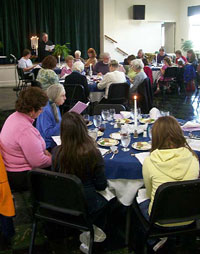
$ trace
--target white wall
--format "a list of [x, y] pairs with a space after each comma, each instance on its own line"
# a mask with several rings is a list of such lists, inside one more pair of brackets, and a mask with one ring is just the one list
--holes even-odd
[[[138, 49], [142, 48], [146, 52], [154, 52], [160, 48], [161, 44], [161, 25], [163, 21], [176, 22], [178, 2], [176, 2], [181, 0], [167, 0], [169, 1], [161, 0], [134, 0], [102, 0], [103, 4], [103, 30], [104, 34], [114, 39], [119, 43], [113, 44], [108, 41], [104, 39], [103, 44], [101, 47], [102, 51], [111, 52], [111, 57], [121, 61], [124, 59], [124, 56], [116, 52], [115, 47], [118, 47], [129, 54], [137, 54]], [[146, 9], [145, 20], [141, 21], [133, 20], [133, 4], [142, 4], [146, 5]]]
[[[188, 39], [189, 29], [189, 24], [187, 14], [187, 7], [189, 6], [200, 5], [200, 0], [129, 0], [101, 0], [101, 51], [110, 52], [112, 58], [122, 61], [125, 57], [122, 55], [116, 52], [115, 48], [118, 47], [129, 54], [136, 54], [141, 47], [146, 52], [155, 52], [161, 45], [161, 24], [164, 22], [176, 22], [175, 48], [180, 50], [181, 44], [181, 39], [186, 40]], [[134, 4], [143, 4], [146, 6], [145, 21], [137, 21], [132, 19], [133, 7]], [[104, 39], [104, 34], [114, 39], [119, 43], [113, 44]]]

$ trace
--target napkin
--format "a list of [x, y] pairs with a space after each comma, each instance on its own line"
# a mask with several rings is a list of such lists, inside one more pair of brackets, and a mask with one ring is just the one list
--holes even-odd
[[200, 151], [200, 140], [190, 139], [186, 139], [189, 145], [192, 149], [193, 150]]
[[141, 152], [143, 153], [139, 153], [135, 154], [135, 156], [143, 166], [144, 161], [150, 154], [150, 152]]
[[115, 120], [119, 119], [123, 119], [122, 115], [120, 114], [114, 114], [114, 119], [117, 119]]
[[60, 136], [52, 136], [52, 138], [57, 145], [61, 145], [61, 141]]
[[109, 150], [110, 149], [98, 148], [101, 153], [102, 156], [106, 154]]
[[161, 116], [160, 112], [157, 108], [153, 107], [150, 111], [150, 113], [149, 111], [150, 117], [151, 119], [155, 119], [155, 120], [159, 118]]
[[142, 188], [138, 190], [138, 195], [136, 199], [137, 199], [137, 203], [139, 204], [143, 202], [148, 199], [150, 198], [147, 197], [146, 190], [145, 188]]
[[200, 130], [200, 124], [198, 123], [193, 122], [189, 121], [187, 122], [182, 126], [182, 130], [185, 131], [195, 131]]
[[131, 112], [125, 111], [120, 111], [121, 116], [126, 119], [130, 118], [131, 114]]

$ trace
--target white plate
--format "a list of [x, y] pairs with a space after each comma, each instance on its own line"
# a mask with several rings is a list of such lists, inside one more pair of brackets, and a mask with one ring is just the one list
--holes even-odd
[[136, 142], [132, 144], [132, 148], [137, 149], [135, 150], [146, 151], [151, 149], [151, 144], [148, 142]]
[[86, 125], [89, 126], [93, 125], [93, 122], [92, 121], [88, 121], [90, 122]]
[[101, 146], [108, 147], [118, 145], [119, 143], [119, 141], [114, 139], [106, 138], [101, 138], [96, 142]]
[[108, 136], [110, 136], [110, 138], [118, 140], [121, 140], [121, 137], [119, 132], [114, 132], [116, 133], [112, 133]]
[[138, 121], [140, 121], [140, 123], [147, 124], [148, 123], [149, 124], [153, 124], [155, 121], [155, 119], [147, 118], [142, 118]]
[[125, 118], [123, 119], [117, 119], [116, 122], [120, 122], [122, 124], [128, 124], [133, 122], [133, 120]]
[[104, 135], [104, 133], [100, 131], [98, 131], [98, 135], [96, 136], [100, 137]]
[[121, 114], [123, 118], [127, 119], [131, 117], [131, 112], [127, 111], [120, 111], [120, 115]]

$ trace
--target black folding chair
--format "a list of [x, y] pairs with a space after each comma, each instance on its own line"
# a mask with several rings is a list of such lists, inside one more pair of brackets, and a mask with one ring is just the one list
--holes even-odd
[[73, 107], [78, 101], [84, 102], [84, 103], [88, 102], [88, 100], [85, 94], [85, 90], [83, 85], [77, 84], [65, 84], [64, 82], [64, 86], [66, 94], [66, 99], [64, 104], [63, 104], [61, 108], [62, 112], [63, 113], [67, 111]]
[[153, 103], [153, 93], [151, 83], [149, 78], [146, 78], [138, 87], [137, 91], [138, 97], [137, 99], [139, 108], [141, 108], [141, 113], [144, 114], [148, 114], [152, 107]]
[[18, 92], [26, 88], [27, 88], [28, 84], [31, 84], [33, 79], [28, 79], [24, 73], [23, 69], [18, 67], [19, 66], [16, 66], [17, 70], [18, 78], [18, 83], [16, 88], [15, 89], [16, 92]]
[[178, 69], [180, 68], [176, 67], [168, 67], [165, 71], [164, 76], [164, 80], [159, 82], [163, 87], [163, 92], [165, 92], [165, 90], [171, 88], [169, 89], [177, 90], [178, 92], [179, 85], [177, 80], [178, 76]]
[[124, 105], [118, 104], [99, 104], [94, 107], [93, 115], [100, 115], [102, 110], [105, 109], [115, 109], [116, 113], [119, 114], [121, 110], [122, 111], [126, 111], [126, 109]]
[[29, 254], [32, 254], [33, 252], [34, 243], [38, 220], [43, 220], [68, 227], [84, 231], [89, 231], [90, 233], [89, 254], [92, 254], [92, 249], [94, 237], [94, 233], [92, 224], [89, 216], [87, 210], [87, 205], [86, 200], [84, 194], [83, 187], [80, 179], [73, 175], [65, 174], [58, 173], [40, 169], [35, 169], [29, 172], [31, 192], [33, 203], [33, 223], [31, 239], [29, 250]]
[[[153, 238], [157, 238], [169, 236], [175, 236], [184, 234], [189, 233], [199, 232], [200, 228], [199, 222], [200, 216], [200, 204], [199, 200], [200, 192], [200, 179], [195, 180], [175, 182], [170, 182], [163, 184], [158, 188], [156, 192], [152, 209], [149, 221], [146, 220], [142, 214], [135, 197], [132, 206], [132, 216], [130, 224], [129, 245], [129, 249], [135, 248], [136, 254], [138, 247], [143, 249], [139, 253], [146, 253], [147, 247], [146, 243], [148, 239]], [[158, 226], [156, 223], [161, 224], [159, 225], [186, 222], [193, 221], [194, 222], [186, 226], [172, 227], [170, 228], [162, 226]], [[137, 224], [142, 229], [143, 233], [142, 235], [137, 232], [135, 232], [133, 227]], [[141, 238], [140, 239], [140, 246], [138, 246], [137, 237]]]
[[108, 95], [107, 103], [112, 104], [119, 104], [128, 105], [129, 97], [129, 93], [130, 85], [129, 87], [128, 83], [114, 83], [116, 84], [111, 84], [109, 88]]

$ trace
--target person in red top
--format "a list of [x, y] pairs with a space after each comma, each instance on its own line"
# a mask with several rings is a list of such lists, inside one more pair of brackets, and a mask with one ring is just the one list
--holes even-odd
[[145, 58], [142, 59], [142, 60], [144, 64], [144, 71], [149, 79], [150, 79], [151, 85], [153, 85], [153, 77], [151, 68], [148, 66], [149, 64], [147, 59]]
[[178, 64], [178, 61], [182, 60], [180, 61], [182, 61], [184, 65], [189, 62], [187, 61], [186, 57], [183, 56], [181, 51], [179, 50], [178, 50], [175, 52], [176, 56], [176, 64]]

